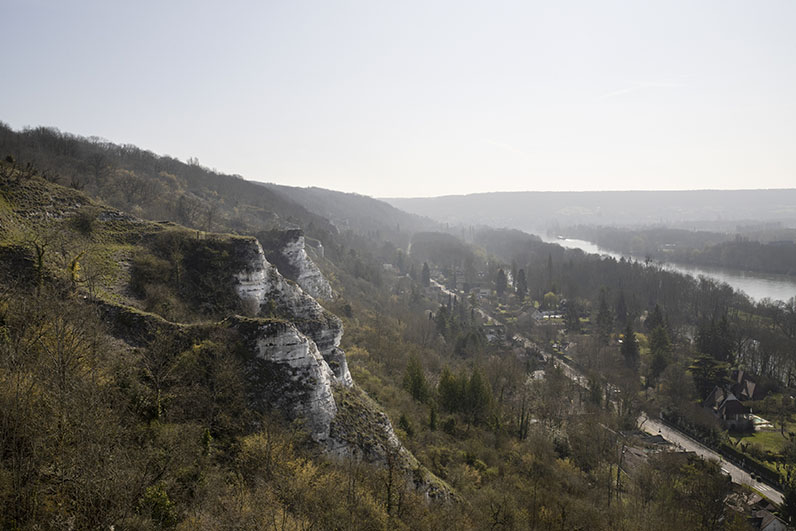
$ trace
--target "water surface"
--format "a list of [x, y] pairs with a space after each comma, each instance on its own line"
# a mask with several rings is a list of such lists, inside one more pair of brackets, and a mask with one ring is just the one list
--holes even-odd
[[[734, 269], [665, 262], [653, 261], [656, 265], [668, 270], [677, 272], [695, 277], [704, 276], [726, 283], [735, 289], [744, 292], [755, 301], [759, 301], [765, 298], [784, 301], [796, 296], [796, 277], [791, 276], [738, 270]], [[557, 244], [569, 249], [579, 249], [587, 253], [609, 256], [618, 259], [623, 258], [642, 261], [643, 258], [620, 254], [603, 248], [590, 241], [570, 238], [557, 238], [539, 234], [540, 238], [545, 242]]]

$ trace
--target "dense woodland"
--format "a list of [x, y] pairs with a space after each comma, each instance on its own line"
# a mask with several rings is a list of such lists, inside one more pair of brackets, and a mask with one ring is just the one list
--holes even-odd
[[[324, 191], [312, 190], [312, 203], [302, 204], [302, 191], [291, 194], [137, 149], [42, 129], [16, 132], [0, 127], [2, 184], [0, 200], [2, 275], [0, 303], [0, 526], [11, 529], [162, 528], [319, 529], [747, 529], [745, 509], [732, 501], [750, 494], [732, 485], [716, 464], [677, 452], [655, 452], [634, 429], [639, 412], [663, 413], [719, 444], [729, 444], [780, 475], [791, 493], [796, 446], [789, 432], [795, 404], [788, 399], [796, 371], [796, 301], [753, 303], [727, 286], [686, 277], [633, 261], [604, 259], [544, 243], [521, 232], [482, 228], [447, 234], [415, 217], [347, 194], [350, 218], [331, 221], [318, 213]], [[279, 227], [299, 227], [322, 242], [326, 254], [314, 257], [339, 295], [325, 305], [345, 322], [343, 344], [355, 382], [385, 409], [405, 446], [456, 493], [449, 501], [429, 501], [397, 485], [391, 469], [321, 455], [298, 426], [251, 410], [244, 400], [235, 338], [219, 334], [199, 339], [186, 334], [156, 335], [133, 350], [116, 339], [93, 299], [92, 279], [115, 274], [104, 258], [111, 235], [97, 232], [92, 213], [7, 229], [24, 206], [10, 190], [20, 182], [59, 198], [82, 192], [147, 220], [172, 220], [194, 230], [252, 234]], [[240, 310], [223, 301], [223, 288], [187, 271], [176, 286], [174, 274], [186, 249], [161, 236], [147, 240], [146, 251], [134, 256], [134, 288], [149, 310], [171, 321], [201, 323]], [[755, 408], [781, 420], [781, 447], [773, 452], [737, 442], [698, 406], [706, 391], [723, 383], [736, 366], [752, 371], [774, 399]], [[579, 387], [537, 351], [510, 340], [515, 332], [530, 338], [539, 348], [568, 358], [589, 376], [589, 388]], [[490, 334], [481, 311], [494, 315], [507, 326], [503, 335]], [[561, 315], [542, 322], [531, 317], [536, 309]], [[648, 456], [630, 465], [629, 446]], [[75, 256], [85, 249], [84, 272], [77, 273]], [[437, 281], [455, 292], [450, 296], [433, 288]], [[781, 514], [795, 514], [792, 500]]]

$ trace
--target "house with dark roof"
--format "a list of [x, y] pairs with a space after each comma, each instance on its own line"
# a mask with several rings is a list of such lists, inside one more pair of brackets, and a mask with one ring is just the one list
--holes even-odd
[[702, 406], [711, 410], [720, 421], [725, 428], [737, 431], [742, 431], [753, 430], [753, 426], [751, 413], [751, 409], [743, 405], [733, 392], [724, 389], [716, 385], [714, 389], [703, 402]]
[[730, 389], [732, 393], [742, 401], [758, 400], [763, 398], [760, 387], [750, 376], [745, 370], [737, 370], [733, 372], [733, 383]]

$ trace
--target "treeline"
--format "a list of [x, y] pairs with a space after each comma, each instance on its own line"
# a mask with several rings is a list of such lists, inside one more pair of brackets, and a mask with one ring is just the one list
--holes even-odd
[[[614, 316], [620, 317], [619, 326], [624, 325], [624, 315], [639, 320], [651, 314], [657, 306], [664, 310], [671, 333], [692, 339], [696, 338], [699, 329], [712, 323], [729, 322], [724, 338], [732, 344], [731, 353], [719, 360], [745, 367], [761, 377], [788, 387], [796, 383], [796, 357], [793, 353], [796, 339], [796, 307], [793, 298], [787, 301], [752, 301], [726, 284], [703, 277], [696, 279], [640, 262], [586, 254], [578, 250], [567, 250], [557, 245], [536, 241], [528, 236], [517, 235], [514, 246], [504, 244], [501, 248], [492, 247], [504, 263], [524, 270], [528, 289], [528, 297], [542, 304], [547, 293], [553, 292], [558, 300], [565, 298], [578, 315], [596, 315], [600, 298], [605, 297]], [[489, 249], [492, 241], [500, 241], [491, 230], [482, 230], [477, 236], [478, 243]], [[621, 328], [617, 327], [613, 331], [620, 334]]]
[[[796, 275], [796, 243], [788, 241], [765, 243], [738, 238], [737, 240], [688, 251], [675, 250], [672, 254], [670, 260], [690, 264], [732, 268], [748, 271], [788, 275]], [[669, 255], [667, 252], [661, 259]]]
[[327, 220], [309, 211], [284, 195], [257, 183], [246, 181], [238, 175], [229, 175], [204, 167], [195, 158], [186, 163], [169, 156], [160, 156], [132, 145], [119, 145], [94, 137], [87, 138], [44, 127], [14, 131], [0, 121], [0, 152], [22, 174], [35, 173], [52, 182], [81, 190], [118, 208], [147, 219], [173, 221], [189, 227], [210, 231], [218, 229], [252, 233], [252, 228], [266, 229], [292, 224], [308, 229], [314, 237], [322, 238], [337, 231]]
[[641, 259], [651, 258], [655, 260], [777, 274], [796, 275], [796, 247], [794, 231], [780, 228], [763, 231], [745, 230], [734, 235], [730, 234], [665, 228], [655, 228], [636, 230], [594, 226], [577, 226], [560, 231], [565, 235], [593, 242], [606, 249]]

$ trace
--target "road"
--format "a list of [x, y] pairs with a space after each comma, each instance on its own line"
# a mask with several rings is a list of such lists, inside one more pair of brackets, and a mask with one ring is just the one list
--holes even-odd
[[[747, 472], [726, 460], [719, 454], [683, 433], [643, 414], [639, 419], [639, 428], [648, 433], [655, 435], [660, 435], [668, 442], [684, 450], [695, 453], [703, 458], [718, 461], [723, 471], [729, 475], [735, 483], [748, 486], [760, 493], [776, 504], [781, 504], [784, 499], [783, 493], [762, 482], [757, 481]], [[525, 347], [537, 350], [546, 360], [552, 358], [556, 364], [566, 376], [585, 388], [588, 383], [586, 377], [576, 369], [562, 360], [540, 349], [537, 345], [527, 338], [519, 334], [515, 334], [512, 339]], [[502, 324], [478, 307], [476, 311], [489, 323], [496, 324]], [[443, 292], [452, 296], [458, 295], [432, 280]]]
[[735, 465], [727, 461], [718, 454], [700, 443], [679, 431], [670, 427], [655, 419], [651, 419], [643, 415], [639, 419], [639, 428], [650, 434], [660, 435], [669, 442], [684, 450], [695, 453], [703, 458], [718, 461], [723, 471], [732, 477], [733, 482], [749, 486], [762, 494], [776, 504], [781, 504], [784, 498], [782, 493], [764, 483], [756, 481], [746, 472]]

